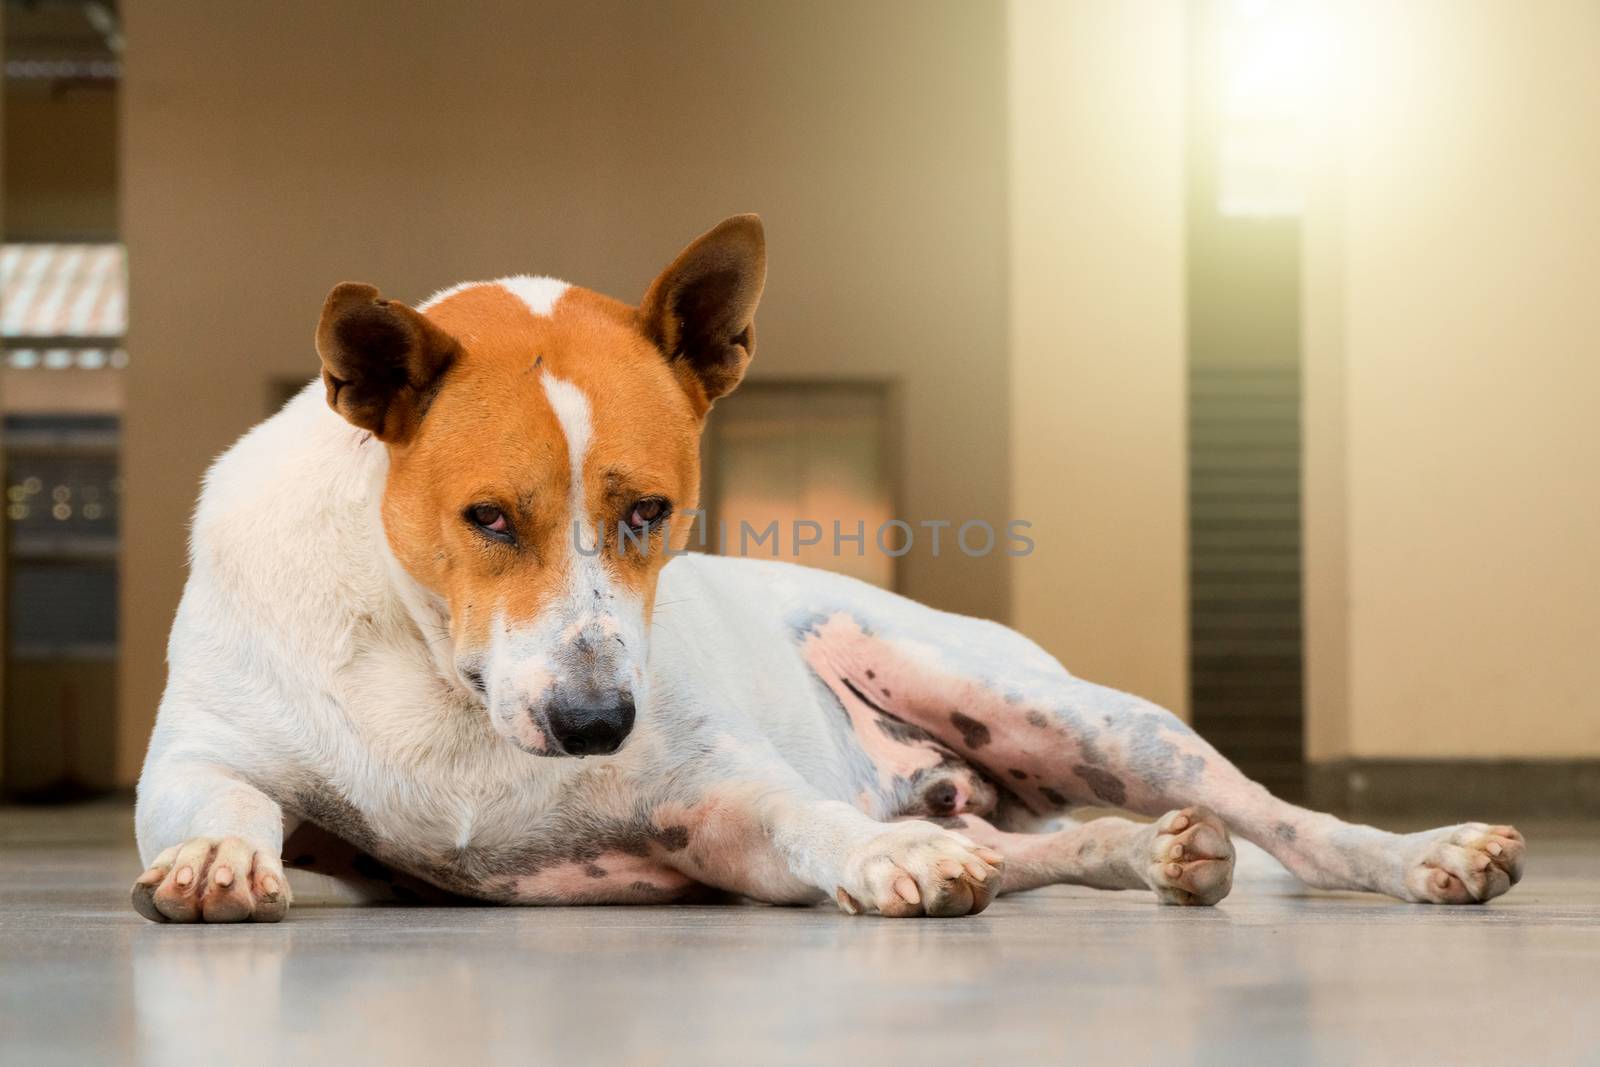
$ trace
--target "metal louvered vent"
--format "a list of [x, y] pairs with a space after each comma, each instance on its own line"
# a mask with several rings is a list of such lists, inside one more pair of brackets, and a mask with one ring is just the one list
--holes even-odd
[[1195, 726], [1246, 773], [1279, 794], [1294, 797], [1303, 793], [1303, 738], [1299, 374], [1297, 367], [1190, 367], [1191, 695]]

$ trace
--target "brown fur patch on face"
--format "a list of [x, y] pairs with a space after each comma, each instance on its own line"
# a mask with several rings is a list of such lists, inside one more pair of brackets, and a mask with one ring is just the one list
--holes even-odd
[[[461, 342], [461, 351], [413, 436], [392, 446], [383, 513], [386, 534], [396, 558], [414, 578], [449, 601], [456, 650], [486, 647], [490, 622], [501, 613], [509, 624], [532, 620], [562, 591], [574, 556], [574, 520], [607, 529], [606, 559], [617, 585], [642, 599], [648, 620], [657, 574], [668, 556], [660, 550], [622, 554], [614, 543], [616, 527], [638, 497], [653, 495], [670, 500], [675, 510], [690, 510], [697, 503], [699, 418], [676, 376], [638, 327], [634, 309], [584, 289], [568, 289], [546, 317], [535, 315], [519, 298], [498, 285], [484, 284], [456, 292], [424, 312], [428, 318]], [[572, 514], [568, 441], [544, 387], [546, 373], [580, 390], [588, 403], [591, 433], [583, 471], [583, 514]], [[510, 522], [516, 543], [499, 543], [472, 526], [465, 513], [479, 503], [500, 509]], [[671, 530], [678, 549], [688, 541], [687, 527]]]

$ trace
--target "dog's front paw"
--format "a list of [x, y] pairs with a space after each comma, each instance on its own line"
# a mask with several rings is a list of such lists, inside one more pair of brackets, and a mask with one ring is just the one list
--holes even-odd
[[1162, 904], [1189, 905], [1214, 905], [1230, 892], [1234, 863], [1234, 853], [1228, 831], [1220, 819], [1205, 807], [1191, 807], [1168, 813], [1150, 825], [1139, 837], [1144, 877]]
[[135, 911], [154, 922], [276, 922], [285, 916], [292, 896], [279, 857], [236, 837], [221, 838], [194, 838], [163, 852], [132, 886], [132, 901]]
[[836, 889], [836, 899], [841, 909], [853, 915], [869, 910], [889, 917], [928, 916], [957, 916], [975, 914], [985, 909], [999, 890], [1004, 863], [998, 852], [977, 846], [963, 836], [923, 822], [908, 822], [889, 827], [853, 852], [845, 867], [846, 882]]
[[1415, 902], [1447, 904], [1483, 903], [1506, 892], [1521, 879], [1525, 846], [1523, 837], [1513, 826], [1468, 823], [1457, 826], [1410, 835], [1417, 847], [1407, 863], [1404, 880], [1409, 899]]

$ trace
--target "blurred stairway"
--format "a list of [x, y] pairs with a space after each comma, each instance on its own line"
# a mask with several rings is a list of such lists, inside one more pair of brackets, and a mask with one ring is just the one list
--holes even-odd
[[1303, 794], [1303, 691], [1299, 436], [1299, 379], [1297, 367], [1190, 367], [1191, 707], [1196, 728], [1248, 774], [1281, 795], [1295, 799]]

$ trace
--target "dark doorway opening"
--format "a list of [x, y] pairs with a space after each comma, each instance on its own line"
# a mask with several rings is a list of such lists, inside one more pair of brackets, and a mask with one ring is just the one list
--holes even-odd
[[1188, 147], [1187, 272], [1189, 371], [1190, 680], [1194, 724], [1246, 773], [1283, 796], [1304, 794], [1304, 715], [1302, 621], [1300, 293], [1301, 222], [1294, 120], [1273, 100], [1252, 100], [1227, 80], [1248, 71], [1248, 58], [1229, 53], [1258, 28], [1240, 20], [1274, 17], [1269, 4], [1253, 9], [1219, 0], [1199, 0], [1191, 6]]

